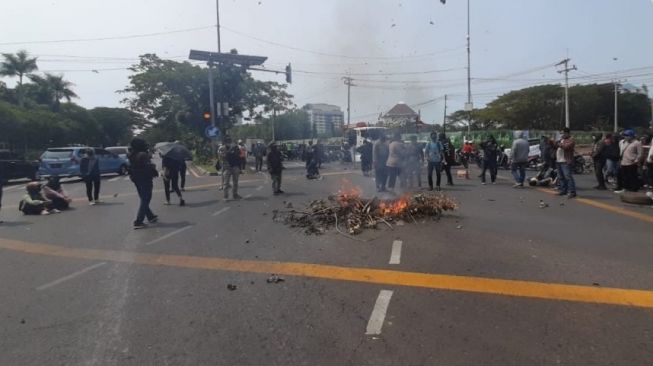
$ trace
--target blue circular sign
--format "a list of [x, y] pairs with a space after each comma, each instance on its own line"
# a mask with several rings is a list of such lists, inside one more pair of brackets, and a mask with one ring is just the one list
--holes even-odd
[[215, 126], [207, 126], [205, 130], [205, 135], [207, 138], [214, 139], [219, 139], [221, 135], [221, 133], [219, 129]]

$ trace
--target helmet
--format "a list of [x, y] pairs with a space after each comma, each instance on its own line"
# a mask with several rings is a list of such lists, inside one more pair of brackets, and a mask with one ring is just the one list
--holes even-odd
[[538, 182], [537, 178], [533, 177], [529, 179], [529, 185], [531, 186], [535, 186], [539, 183]]

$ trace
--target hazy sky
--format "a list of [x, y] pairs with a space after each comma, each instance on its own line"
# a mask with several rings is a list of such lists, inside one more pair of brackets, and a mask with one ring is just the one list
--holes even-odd
[[[236, 47], [239, 53], [268, 56], [267, 67], [281, 69], [290, 61], [295, 71], [290, 89], [298, 106], [311, 102], [327, 102], [346, 108], [346, 88], [340, 78], [350, 72], [359, 86], [352, 88], [352, 120], [371, 120], [400, 101], [419, 107], [426, 122], [442, 121], [443, 100], [430, 101], [450, 93], [449, 110], [461, 109], [466, 99], [466, 0], [448, 0], [445, 6], [438, 0], [220, 0], [223, 52]], [[568, 55], [580, 70], [570, 74], [574, 83], [611, 80], [613, 71], [644, 68], [620, 73], [634, 84], [653, 83], [653, 2], [649, 0], [471, 0], [472, 82], [473, 101], [478, 106], [511, 89], [561, 78], [553, 65]], [[85, 106], [119, 106], [122, 96], [114, 92], [126, 86], [129, 73], [126, 69], [140, 54], [151, 53], [180, 60], [186, 59], [189, 49], [216, 50], [215, 0], [2, 0], [0, 19], [0, 52], [14, 52], [22, 48], [39, 57], [40, 70], [60, 73], [76, 84], [77, 102]], [[74, 42], [69, 40], [150, 34], [183, 30], [176, 33], [123, 39]], [[283, 81], [283, 75], [253, 73], [260, 79]], [[41, 43], [41, 41], [68, 40], [64, 42]], [[11, 85], [15, 81], [3, 79]]]

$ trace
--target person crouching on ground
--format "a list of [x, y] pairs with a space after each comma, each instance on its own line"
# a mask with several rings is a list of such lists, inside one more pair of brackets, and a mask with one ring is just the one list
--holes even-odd
[[282, 155], [274, 141], [269, 144], [270, 151], [267, 155], [267, 169], [271, 177], [273, 194], [278, 195], [284, 193], [280, 188], [282, 179], [282, 172], [283, 168], [282, 159]]
[[52, 202], [54, 208], [58, 210], [63, 210], [68, 209], [70, 204], [72, 200], [67, 194], [63, 188], [60, 182], [60, 178], [57, 176], [51, 176], [48, 180], [46, 184], [43, 188], [44, 197]]
[[40, 183], [36, 182], [31, 182], [26, 185], [27, 194], [24, 196], [19, 205], [19, 209], [26, 215], [47, 215], [51, 213], [59, 213], [60, 211], [54, 207], [52, 201], [48, 200], [42, 195], [41, 190], [42, 187]]

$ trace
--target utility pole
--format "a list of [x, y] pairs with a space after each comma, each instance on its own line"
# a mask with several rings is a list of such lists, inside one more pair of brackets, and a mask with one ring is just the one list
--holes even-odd
[[569, 71], [577, 70], [576, 65], [569, 67], [570, 58], [566, 58], [554, 66], [559, 66], [564, 65], [564, 69], [558, 71], [558, 73], [565, 73], [565, 127], [570, 128], [569, 108], [569, 104], [568, 87], [569, 89], [568, 80], [568, 75]]
[[617, 133], [618, 131], [618, 98], [620, 86], [621, 81], [622, 82], [626, 80], [615, 80], [613, 81], [614, 89], [614, 130], [613, 132]]
[[443, 122], [442, 127], [443, 125], [443, 133], [447, 132], [446, 131], [446, 127], [447, 111], [447, 94], [445, 94], [444, 97], [444, 109]]
[[219, 0], [216, 0], [216, 6], [217, 26], [217, 41], [218, 53], [221, 53], [221, 45], [220, 26], [220, 21], [219, 4]]
[[349, 128], [351, 122], [350, 119], [350, 113], [351, 93], [351, 87], [356, 85], [352, 83], [354, 79], [350, 77], [343, 77], [344, 83], [347, 87], [347, 127]]
[[468, 135], [471, 131], [472, 113], [473, 107], [471, 89], [471, 50], [470, 11], [470, 0], [467, 0], [467, 57], [467, 102], [465, 106], [465, 110], [469, 111], [468, 118]]

